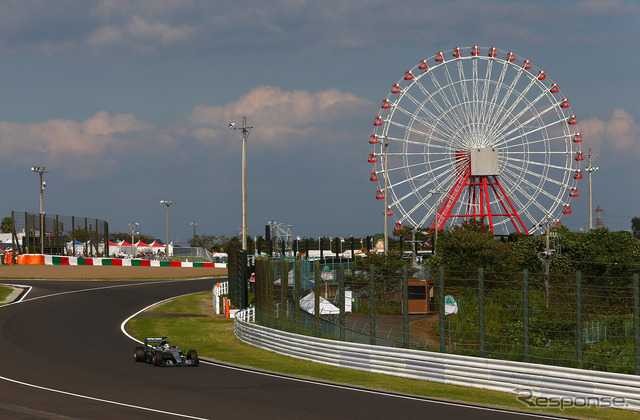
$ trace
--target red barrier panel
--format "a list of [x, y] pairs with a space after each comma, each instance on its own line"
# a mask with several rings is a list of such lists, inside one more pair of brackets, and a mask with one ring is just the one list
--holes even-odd
[[[44, 255], [34, 254], [23, 254], [17, 256], [17, 264], [34, 265], [44, 265]], [[5, 253], [5, 257], [6, 259], [6, 255]]]
[[122, 259], [114, 258], [115, 259], [111, 259], [111, 265], [114, 266], [122, 266]]

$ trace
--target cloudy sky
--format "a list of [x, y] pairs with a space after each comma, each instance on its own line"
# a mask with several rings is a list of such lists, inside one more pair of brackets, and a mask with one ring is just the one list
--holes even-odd
[[[604, 209], [605, 224], [614, 230], [629, 230], [631, 217], [640, 214], [640, 111], [639, 6], [634, 0], [503, 1], [499, 0], [311, 1], [252, 1], [126, 0], [78, 1], [0, 1], [0, 93], [0, 174], [4, 182], [0, 213], [7, 216], [13, 210], [39, 212], [39, 177], [29, 169], [33, 166], [46, 166], [45, 211], [49, 214], [85, 216], [107, 220], [111, 231], [127, 231], [129, 222], [139, 222], [141, 232], [164, 240], [165, 210], [159, 200], [170, 200], [170, 241], [186, 242], [194, 232], [189, 222], [197, 221], [197, 234], [237, 235], [241, 224], [241, 136], [227, 127], [246, 116], [252, 129], [248, 141], [248, 223], [250, 236], [261, 234], [269, 220], [292, 225], [294, 236], [361, 236], [382, 232], [382, 210], [368, 177], [372, 167], [367, 162], [372, 122], [389, 87], [420, 60], [456, 46], [493, 46], [530, 59], [560, 85], [580, 120], [580, 128], [600, 170], [593, 175], [593, 204]], [[561, 219], [573, 231], [588, 225], [587, 193], [572, 202], [574, 213]]]

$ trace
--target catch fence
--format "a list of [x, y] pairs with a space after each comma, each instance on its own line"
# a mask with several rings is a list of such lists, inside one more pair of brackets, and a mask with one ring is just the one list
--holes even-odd
[[[638, 276], [615, 278], [584, 276], [579, 272], [569, 275], [543, 275], [524, 272], [510, 273], [437, 271], [423, 278], [410, 278], [408, 268], [356, 270], [353, 265], [281, 258], [263, 258], [255, 261], [255, 302], [257, 322], [262, 325], [296, 333], [376, 345], [422, 349], [439, 352], [623, 373], [640, 374], [640, 300]], [[230, 269], [230, 290], [239, 277]]]
[[18, 244], [22, 253], [37, 254], [43, 253], [49, 255], [80, 255], [94, 257], [109, 256], [109, 237], [108, 222], [93, 218], [57, 215], [39, 214], [12, 211], [11, 215], [14, 229], [14, 242], [19, 235], [21, 239]]

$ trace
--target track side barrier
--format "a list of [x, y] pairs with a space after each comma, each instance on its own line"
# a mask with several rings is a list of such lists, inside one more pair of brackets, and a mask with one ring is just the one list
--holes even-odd
[[23, 254], [17, 256], [17, 264], [34, 265], [70, 265], [74, 266], [78, 265], [93, 266], [139, 266], [162, 267], [215, 267], [216, 263], [202, 262], [189, 262], [167, 261], [152, 260], [132, 259], [106, 258], [94, 258], [72, 257], [59, 256], [35, 254]]
[[595, 405], [640, 411], [640, 381], [638, 376], [528, 363], [481, 358], [408, 349], [378, 346], [325, 339], [291, 333], [254, 324], [254, 308], [247, 308], [235, 315], [235, 336], [242, 341], [260, 348], [297, 358], [330, 365], [408, 378], [498, 391], [517, 394], [519, 400], [527, 399], [531, 401], [537, 399], [576, 405]]

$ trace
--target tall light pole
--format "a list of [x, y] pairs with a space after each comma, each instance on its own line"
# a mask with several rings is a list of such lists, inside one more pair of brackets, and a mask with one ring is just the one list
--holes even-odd
[[138, 222], [132, 222], [134, 223], [129, 223], [128, 225], [131, 230], [131, 239], [132, 253], [132, 257], [135, 256], [134, 239], [134, 232], [136, 227], [140, 225], [139, 224]]
[[598, 170], [600, 168], [592, 166], [592, 161], [591, 148], [589, 148], [588, 163], [588, 167], [584, 169], [589, 173], [589, 231], [593, 229], [593, 220], [592, 199], [592, 173]]
[[384, 203], [384, 254], [387, 255], [388, 245], [388, 191], [387, 155], [388, 142], [387, 141], [387, 136], [385, 136], [384, 141]]
[[433, 247], [432, 252], [432, 254], [435, 254], [436, 247], [439, 227], [438, 224], [439, 215], [440, 195], [442, 191], [438, 189], [432, 189], [428, 191], [433, 195], [436, 195], [436, 202], [435, 223], [435, 234]]
[[190, 224], [193, 228], [193, 236], [195, 242], [196, 234], [196, 230], [197, 222], [195, 221], [191, 222]]
[[246, 122], [246, 117], [243, 117], [243, 123], [242, 127], [237, 127], [235, 123], [230, 123], [229, 128], [238, 131], [242, 138], [242, 249], [246, 251], [247, 249], [247, 193], [246, 170], [246, 142], [248, 135], [253, 127], [247, 127]]
[[30, 169], [35, 173], [39, 173], [40, 177], [40, 246], [40, 253], [44, 254], [44, 219], [43, 196], [44, 191], [46, 188], [46, 183], [43, 179], [43, 174], [48, 172], [45, 167], [35, 166]]
[[172, 201], [162, 200], [161, 199], [160, 204], [165, 206], [166, 208], [166, 233], [165, 254], [165, 259], [169, 260], [169, 221], [168, 216], [169, 206], [172, 205]]

